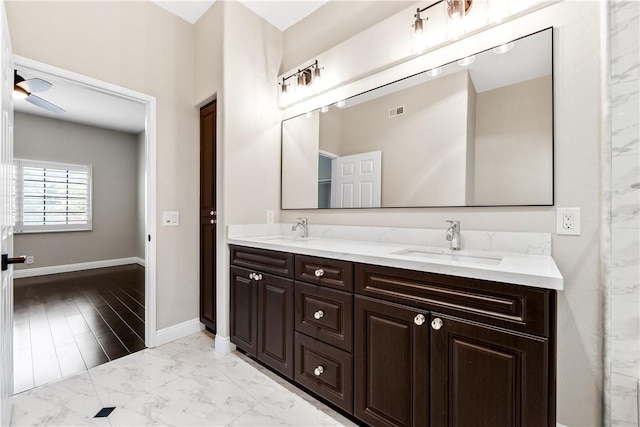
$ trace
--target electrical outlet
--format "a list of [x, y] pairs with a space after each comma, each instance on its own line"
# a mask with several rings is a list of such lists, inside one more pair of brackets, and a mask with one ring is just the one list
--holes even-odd
[[557, 208], [557, 235], [581, 235], [581, 219], [580, 208]]
[[267, 210], [266, 213], [266, 223], [269, 224], [274, 224], [274, 211], [272, 210]]
[[163, 211], [162, 214], [162, 225], [165, 226], [178, 226], [179, 224], [179, 212], [177, 211]]
[[27, 255], [26, 258], [26, 259], [25, 263], [28, 264], [34, 264], [34, 258], [36, 257]]

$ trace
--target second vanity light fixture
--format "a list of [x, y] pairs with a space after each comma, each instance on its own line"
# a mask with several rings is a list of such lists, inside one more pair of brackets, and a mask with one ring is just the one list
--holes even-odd
[[448, 38], [453, 39], [457, 38], [464, 33], [463, 20], [473, 4], [473, 0], [441, 0], [423, 8], [417, 8], [416, 12], [414, 16], [415, 20], [412, 27], [414, 42], [414, 51], [421, 51], [429, 47], [426, 23], [428, 17], [422, 18], [421, 14], [426, 12], [429, 9], [439, 4], [445, 4], [446, 12], [450, 19], [448, 22]]
[[288, 76], [282, 78], [281, 88], [282, 100], [285, 105], [287, 105], [293, 101], [302, 99], [311, 93], [311, 91], [318, 92], [321, 90], [321, 69], [318, 64], [317, 60], [311, 64]]

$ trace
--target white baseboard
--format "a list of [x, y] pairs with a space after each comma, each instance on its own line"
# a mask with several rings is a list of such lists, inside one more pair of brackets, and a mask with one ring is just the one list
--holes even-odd
[[156, 331], [156, 336], [154, 342], [155, 346], [159, 346], [196, 333], [204, 329], [204, 327], [200, 322], [199, 318], [195, 318], [160, 330]]
[[215, 351], [221, 354], [228, 354], [235, 350], [236, 346], [230, 342], [230, 337], [223, 337], [216, 334], [214, 344]]
[[134, 259], [136, 259], [136, 263], [139, 265], [144, 267], [146, 264], [146, 263], [145, 259], [138, 257], [136, 258]]
[[53, 274], [63, 273], [109, 267], [125, 265], [138, 263], [139, 258], [135, 257], [128, 257], [130, 258], [125, 258], [105, 260], [80, 263], [43, 267], [14, 270], [14, 278], [25, 278]]

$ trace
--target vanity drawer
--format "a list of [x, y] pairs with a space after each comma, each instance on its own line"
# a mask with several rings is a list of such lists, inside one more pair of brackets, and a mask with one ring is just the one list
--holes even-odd
[[549, 337], [549, 320], [550, 295], [553, 291], [511, 284], [459, 277], [361, 264], [355, 264], [355, 293], [449, 314], [461, 316], [465, 318], [515, 330]]
[[353, 351], [353, 294], [295, 281], [295, 298], [296, 302], [295, 315], [295, 329], [308, 335], [349, 352]]
[[351, 414], [353, 414], [353, 356], [350, 354], [300, 333], [295, 332], [295, 381]]
[[295, 279], [314, 284], [321, 285], [345, 291], [353, 291], [353, 263], [344, 261], [314, 257], [302, 255], [295, 255]]
[[281, 276], [292, 278], [294, 270], [293, 259], [293, 254], [261, 249], [230, 245], [230, 263], [233, 265], [243, 267], [263, 273], [270, 273]]

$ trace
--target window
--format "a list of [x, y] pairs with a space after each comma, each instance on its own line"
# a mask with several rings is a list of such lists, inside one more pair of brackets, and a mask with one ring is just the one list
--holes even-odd
[[14, 216], [16, 233], [73, 231], [92, 230], [91, 196], [92, 190], [92, 166], [65, 164], [17, 159], [14, 162]]

